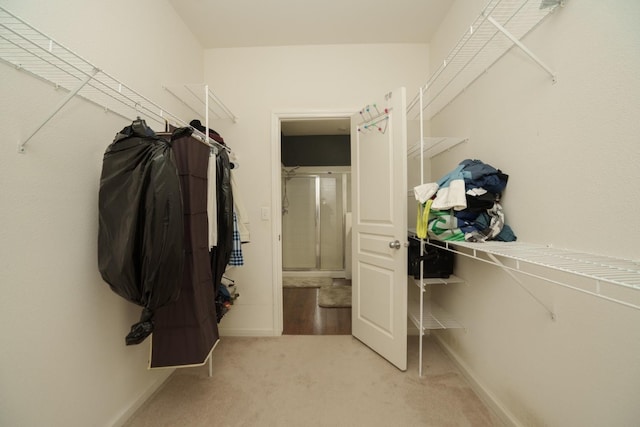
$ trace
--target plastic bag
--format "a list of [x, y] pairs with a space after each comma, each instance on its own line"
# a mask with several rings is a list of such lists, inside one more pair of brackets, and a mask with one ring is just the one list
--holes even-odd
[[139, 322], [133, 325], [126, 339], [127, 345], [141, 343], [153, 330], [153, 314], [156, 309], [176, 300], [179, 296], [184, 260], [184, 248], [183, 209], [179, 177], [169, 142], [160, 138], [141, 120], [137, 120], [117, 134], [113, 142], [105, 151], [99, 191], [99, 220], [98, 253], [99, 272], [114, 292], [127, 300], [144, 308]]

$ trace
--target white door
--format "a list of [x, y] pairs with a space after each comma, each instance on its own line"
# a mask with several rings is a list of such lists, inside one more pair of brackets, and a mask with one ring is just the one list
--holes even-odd
[[352, 312], [352, 334], [400, 369], [406, 371], [407, 355], [407, 250], [405, 244], [407, 236], [406, 133], [406, 92], [404, 87], [389, 93], [380, 101], [367, 107], [352, 117], [351, 144], [352, 176], [352, 243], [353, 247], [352, 276], [353, 307]]

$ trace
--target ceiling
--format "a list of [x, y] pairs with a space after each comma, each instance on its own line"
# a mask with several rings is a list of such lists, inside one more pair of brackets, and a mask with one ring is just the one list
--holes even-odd
[[[333, 44], [412, 43], [428, 43], [454, 1], [449, 0], [224, 0], [168, 0], [204, 48], [225, 48]], [[350, 131], [350, 119], [283, 120], [282, 133], [286, 136], [313, 135], [348, 135]]]
[[214, 48], [324, 44], [401, 43], [428, 43], [452, 4], [453, 0], [265, 0], [168, 0], [172, 6], [194, 34], [204, 48]]

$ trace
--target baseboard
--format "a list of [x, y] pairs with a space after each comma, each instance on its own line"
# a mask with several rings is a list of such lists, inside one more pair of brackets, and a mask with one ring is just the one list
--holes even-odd
[[327, 270], [317, 270], [319, 271], [309, 270], [300, 271], [292, 270], [287, 270], [282, 272], [282, 277], [324, 277], [341, 278], [345, 278], [346, 276], [345, 270], [337, 270], [333, 271]]
[[504, 406], [489, 389], [485, 387], [468, 366], [438, 334], [432, 334], [438, 344], [454, 363], [469, 383], [471, 387], [478, 396], [489, 409], [503, 422], [504, 426], [511, 427], [524, 427], [511, 412], [507, 410]]
[[160, 390], [163, 385], [173, 373], [176, 369], [171, 369], [165, 376], [158, 379], [142, 393], [138, 397], [122, 414], [120, 414], [112, 424], [112, 427], [120, 427], [126, 423], [144, 403]]
[[277, 334], [271, 329], [238, 329], [230, 328], [228, 329], [219, 329], [220, 336], [223, 337], [267, 337], [278, 336], [282, 334]]

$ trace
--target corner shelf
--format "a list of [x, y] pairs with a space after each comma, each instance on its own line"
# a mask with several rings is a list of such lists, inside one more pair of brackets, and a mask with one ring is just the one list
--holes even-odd
[[408, 281], [414, 283], [417, 289], [415, 298], [410, 298], [411, 292], [408, 292], [408, 297], [407, 314], [409, 318], [419, 331], [419, 376], [422, 376], [423, 344], [423, 338], [427, 330], [444, 329], [464, 329], [464, 326], [451, 315], [436, 303], [429, 298], [428, 291], [428, 286], [435, 285], [442, 285], [458, 283], [464, 283], [464, 279], [451, 274], [448, 278], [427, 278], [417, 279], [412, 276], [408, 276]]
[[447, 329], [452, 329], [456, 328], [461, 329], [465, 328], [452, 316], [434, 302], [430, 301], [424, 303], [422, 317], [420, 314], [419, 302], [411, 302], [408, 307], [409, 318], [418, 329], [422, 336], [426, 330]]

